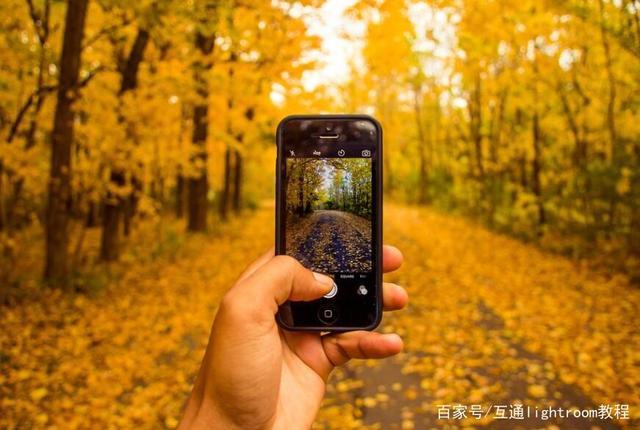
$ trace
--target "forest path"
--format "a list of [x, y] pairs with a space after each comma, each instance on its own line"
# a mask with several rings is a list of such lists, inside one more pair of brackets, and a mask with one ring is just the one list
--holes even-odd
[[[600, 428], [639, 428], [638, 419], [618, 421], [511, 421], [469, 418], [465, 420], [437, 420], [437, 405], [480, 405], [485, 408], [522, 402], [533, 407], [569, 405], [582, 408], [602, 404], [631, 404], [631, 415], [638, 415], [640, 392], [640, 292], [620, 276], [607, 277], [578, 264], [507, 237], [492, 233], [474, 223], [428, 209], [389, 205], [385, 207], [385, 241], [401, 248], [406, 260], [402, 269], [388, 276], [388, 280], [406, 286], [411, 296], [409, 309], [385, 316], [380, 331], [398, 331], [405, 339], [405, 353], [389, 361], [355, 361], [333, 373], [315, 428], [327, 429], [496, 428], [585, 428], [594, 423]], [[125, 273], [120, 280], [91, 295], [70, 295], [48, 290], [0, 313], [0, 428], [175, 428], [202, 354], [219, 300], [245, 265], [273, 244], [273, 206], [230, 222], [209, 235], [192, 235], [178, 254], [143, 263], [121, 263]]]
[[369, 221], [350, 213], [336, 210], [315, 210], [299, 224], [302, 231], [295, 233], [296, 237], [295, 242], [300, 244], [296, 251], [296, 255], [304, 265], [317, 271], [329, 273], [340, 272], [365, 272], [371, 270], [371, 225]]
[[[336, 374], [319, 421], [329, 423], [348, 415], [354, 419], [340, 428], [402, 429], [458, 428], [527, 429], [582, 429], [639, 428], [640, 420], [631, 420], [557, 419], [491, 420], [504, 408], [507, 418], [516, 402], [535, 408], [557, 407], [586, 409], [597, 408], [600, 404], [611, 405], [614, 416], [616, 404], [627, 404], [638, 413], [640, 394], [640, 291], [621, 276], [601, 274], [571, 260], [539, 250], [534, 246], [490, 231], [469, 221], [423, 208], [386, 205], [384, 221], [385, 242], [398, 246], [405, 254], [405, 264], [398, 272], [388, 275], [387, 280], [403, 285], [409, 290], [410, 302], [407, 310], [385, 316], [381, 331], [398, 331], [405, 340], [405, 353], [391, 360], [354, 362]], [[467, 419], [438, 419], [438, 405], [448, 405], [451, 414], [457, 404], [465, 406]], [[469, 409], [481, 407], [483, 419], [476, 419]]]

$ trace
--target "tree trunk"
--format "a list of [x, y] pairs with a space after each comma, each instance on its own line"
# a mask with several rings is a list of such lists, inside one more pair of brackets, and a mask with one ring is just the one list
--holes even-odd
[[542, 195], [541, 176], [542, 163], [541, 162], [542, 155], [541, 140], [541, 132], [539, 122], [539, 116], [537, 112], [534, 113], [532, 130], [533, 138], [533, 144], [534, 154], [532, 164], [532, 186], [536, 199], [538, 211], [538, 226], [541, 227], [546, 223], [546, 215], [543, 203]]
[[418, 203], [423, 204], [427, 203], [428, 176], [427, 174], [426, 145], [427, 145], [423, 123], [423, 116], [420, 101], [421, 92], [416, 86], [414, 89], [414, 113], [418, 135], [419, 174], [418, 195]]
[[208, 179], [206, 163], [207, 163], [207, 154], [205, 146], [208, 132], [208, 107], [205, 101], [203, 104], [199, 104], [194, 107], [194, 127], [192, 141], [199, 151], [194, 154], [194, 161], [199, 162], [199, 176], [189, 178], [188, 185], [189, 200], [188, 209], [189, 214], [188, 221], [188, 229], [191, 231], [202, 231], [206, 230], [207, 222], [207, 205]]
[[303, 216], [304, 214], [304, 164], [301, 164], [298, 174], [298, 212], [299, 216]]
[[243, 163], [242, 155], [239, 150], [236, 149], [234, 152], [235, 156], [234, 171], [233, 179], [234, 179], [232, 206], [235, 213], [237, 213], [240, 211], [242, 204], [242, 185]]
[[232, 183], [231, 172], [232, 169], [231, 164], [231, 149], [227, 146], [225, 150], [224, 161], [224, 167], [223, 188], [219, 204], [219, 208], [220, 218], [223, 220], [227, 220], [231, 191], [231, 181]]
[[5, 207], [4, 188], [4, 169], [1, 159], [0, 161], [0, 231], [2, 231], [6, 228], [7, 220], [7, 212]]
[[[104, 208], [103, 225], [101, 241], [101, 260], [106, 261], [113, 261], [119, 259], [121, 229], [120, 224], [124, 219], [124, 231], [127, 236], [130, 230], [130, 222], [133, 202], [131, 202], [129, 196], [124, 197], [116, 194], [113, 190], [109, 190], [104, 202]], [[139, 28], [133, 45], [121, 74], [121, 83], [119, 94], [121, 96], [137, 87], [137, 77], [140, 64], [144, 56], [144, 52], [149, 41], [149, 32], [145, 29]], [[110, 175], [111, 188], [116, 189], [125, 185], [125, 171], [120, 167], [114, 166]], [[127, 120], [119, 114], [119, 122], [122, 124]], [[126, 136], [129, 137], [129, 131]]]
[[[137, 82], [139, 67], [143, 59], [145, 50], [150, 39], [150, 35], [149, 31], [143, 28], [139, 28], [138, 32], [126, 64], [122, 77], [122, 82], [120, 91], [120, 95], [137, 88]], [[123, 221], [124, 225], [123, 231], [124, 235], [128, 237], [131, 231], [132, 219], [136, 212], [140, 194], [142, 191], [143, 184], [134, 171], [132, 174], [132, 193], [123, 200]]]
[[475, 85], [468, 108], [470, 117], [470, 134], [474, 146], [475, 160], [477, 172], [480, 179], [482, 181], [484, 177], [484, 163], [482, 127], [483, 118], [482, 111], [482, 81], [479, 73], [478, 72]]
[[123, 232], [126, 238], [130, 235], [134, 216], [137, 211], [140, 196], [143, 190], [143, 182], [134, 174], [131, 179], [132, 185], [132, 192], [125, 198], [123, 206]]
[[186, 206], [186, 199], [187, 197], [185, 179], [182, 174], [178, 174], [176, 181], [175, 209], [176, 217], [179, 218], [184, 218], [184, 210]]
[[205, 58], [194, 63], [193, 68], [194, 78], [198, 100], [193, 110], [193, 126], [192, 143], [197, 150], [193, 158], [199, 169], [198, 176], [189, 178], [188, 231], [205, 231], [207, 226], [207, 202], [208, 186], [206, 141], [208, 137], [208, 103], [209, 93], [207, 72], [212, 68], [211, 60], [207, 58], [213, 51], [215, 39], [215, 34], [206, 35], [198, 31], [195, 42], [196, 47]]
[[97, 227], [100, 222], [100, 211], [99, 204], [94, 201], [90, 201], [86, 219], [86, 227], [90, 228]]
[[46, 251], [45, 278], [50, 284], [60, 286], [66, 283], [68, 275], [68, 233], [69, 211], [71, 204], [71, 152], [74, 133], [74, 124], [75, 113], [72, 106], [77, 95], [82, 46], [88, 0], [69, 0], [65, 20], [65, 27], [60, 65], [60, 76], [51, 142], [51, 158], [46, 229]]
[[[122, 217], [122, 198], [115, 193], [109, 192], [109, 197], [104, 203], [102, 223], [101, 251], [100, 256], [102, 261], [116, 261], [119, 255], [120, 241], [120, 224]], [[119, 187], [123, 186], [125, 181], [124, 174], [119, 170], [113, 170], [110, 176], [110, 183], [115, 187]]]
[[606, 32], [605, 21], [604, 4], [603, 0], [599, 0], [600, 24], [601, 40], [605, 56], [605, 63], [608, 81], [609, 91], [609, 95], [607, 105], [607, 127], [609, 132], [611, 144], [611, 153], [612, 163], [616, 163], [619, 159], [621, 155], [621, 151], [618, 144], [616, 122], [615, 111], [616, 99], [617, 95], [616, 91], [615, 78], [613, 71], [613, 67], [610, 43]]

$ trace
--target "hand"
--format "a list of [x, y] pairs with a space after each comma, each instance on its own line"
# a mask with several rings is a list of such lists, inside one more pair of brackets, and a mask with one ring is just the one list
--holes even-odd
[[[345, 363], [352, 358], [385, 358], [399, 353], [404, 345], [397, 334], [358, 331], [323, 335], [311, 332], [290, 332], [280, 329], [274, 318], [279, 306], [288, 300], [303, 301], [318, 299], [330, 291], [333, 281], [327, 276], [311, 272], [291, 257], [273, 255], [273, 250], [255, 260], [223, 298], [214, 322], [203, 361], [179, 429], [308, 429], [312, 424], [324, 394], [327, 378], [334, 367]], [[406, 305], [408, 298], [404, 288], [385, 282], [383, 288], [384, 311], [401, 309]], [[390, 272], [402, 265], [403, 255], [395, 247], [383, 246], [383, 271]]]

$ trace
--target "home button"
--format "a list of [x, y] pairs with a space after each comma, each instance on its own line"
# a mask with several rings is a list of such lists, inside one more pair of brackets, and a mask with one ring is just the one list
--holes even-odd
[[328, 306], [321, 306], [318, 312], [318, 317], [324, 324], [329, 325], [334, 323], [337, 319], [338, 315], [335, 307], [330, 305]]

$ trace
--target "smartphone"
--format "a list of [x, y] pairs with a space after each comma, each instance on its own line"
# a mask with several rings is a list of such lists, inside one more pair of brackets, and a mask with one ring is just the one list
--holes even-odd
[[292, 256], [309, 269], [330, 276], [334, 281], [334, 288], [323, 298], [307, 302], [288, 302], [281, 306], [277, 315], [277, 322], [287, 330], [326, 331], [371, 330], [380, 323], [382, 312], [382, 159], [382, 128], [374, 118], [364, 115], [288, 116], [281, 121], [277, 129], [276, 206], [276, 253]]

